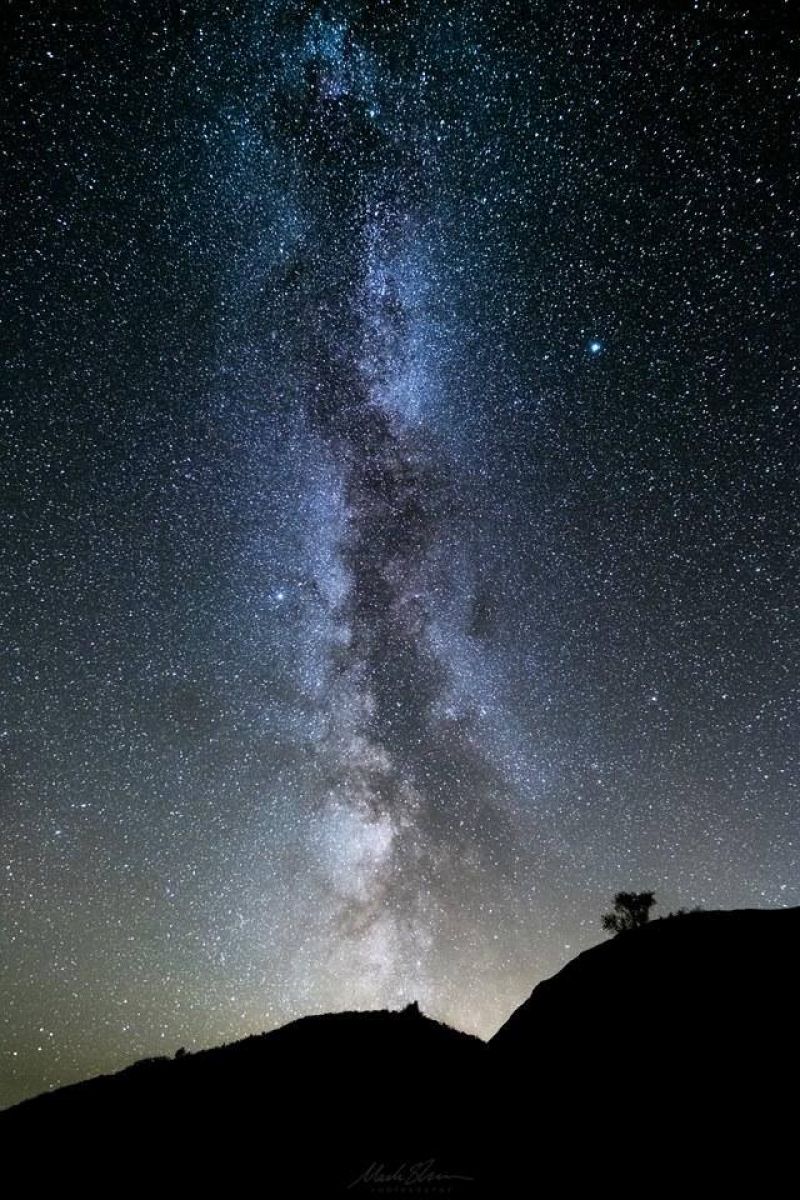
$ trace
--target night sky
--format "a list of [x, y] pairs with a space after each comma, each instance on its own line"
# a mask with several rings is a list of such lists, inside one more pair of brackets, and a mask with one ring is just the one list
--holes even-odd
[[429, 1015], [489, 1037], [536, 983], [603, 936], [599, 918], [616, 890], [655, 889], [657, 909], [798, 905], [798, 325], [797, 52], [788, 3], [564, 2], [206, 3], [154, 0], [107, 5], [40, 1], [4, 5], [0, 622], [1, 1103], [152, 1055], [226, 1042], [315, 1011], [419, 1004]]

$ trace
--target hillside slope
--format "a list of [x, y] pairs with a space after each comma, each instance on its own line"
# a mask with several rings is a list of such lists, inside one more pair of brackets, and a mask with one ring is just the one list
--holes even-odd
[[489, 1042], [496, 1156], [513, 1180], [529, 1169], [532, 1146], [546, 1147], [550, 1161], [564, 1161], [588, 1183], [604, 1172], [607, 1179], [641, 1185], [645, 1178], [680, 1188], [690, 1181], [718, 1188], [722, 1179], [761, 1185], [786, 1157], [796, 1116], [795, 1086], [798, 1058], [800, 908], [697, 913], [659, 920], [612, 938], [584, 952], [553, 977], [539, 984]]
[[[154, 1173], [154, 1179], [230, 1186], [233, 1181], [253, 1180], [269, 1194], [276, 1188], [283, 1194], [335, 1195], [374, 1166], [436, 1161], [439, 1172], [466, 1177], [447, 1181], [454, 1194], [477, 1173], [473, 1155], [463, 1148], [477, 1145], [478, 1097], [473, 1093], [487, 1047], [478, 1039], [427, 1018], [413, 1005], [400, 1012], [378, 1011], [307, 1016], [274, 1031], [214, 1049], [176, 1057], [144, 1060], [114, 1075], [100, 1077], [33, 1098], [0, 1115], [0, 1137], [6, 1145], [56, 1148], [62, 1162], [85, 1164], [94, 1179], [122, 1164], [142, 1183], [141, 1174]], [[53, 1162], [32, 1150], [32, 1172], [49, 1170]]]
[[610, 1185], [660, 1190], [745, 1182], [762, 1190], [788, 1157], [795, 1115], [800, 909], [700, 913], [655, 922], [589, 949], [535, 989], [488, 1044], [422, 1016], [414, 1004], [401, 1012], [342, 1013], [303, 1018], [275, 1031], [204, 1052], [142, 1061], [127, 1070], [45, 1094], [0, 1114], [0, 1142], [31, 1183], [69, 1179], [90, 1192], [119, 1181], [138, 1187], [195, 1186], [263, 1190], [265, 1194], [326, 1196], [403, 1194], [516, 1195], [538, 1190]]

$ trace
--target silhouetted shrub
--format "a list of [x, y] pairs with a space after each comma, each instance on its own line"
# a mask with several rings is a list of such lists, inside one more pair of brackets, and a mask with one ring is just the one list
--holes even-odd
[[637, 893], [619, 892], [614, 897], [614, 912], [602, 915], [602, 925], [604, 930], [618, 934], [641, 926], [648, 922], [651, 909], [656, 903], [653, 891]]

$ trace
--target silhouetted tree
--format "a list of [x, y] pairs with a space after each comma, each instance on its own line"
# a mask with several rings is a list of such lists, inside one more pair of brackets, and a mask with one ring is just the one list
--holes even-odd
[[617, 934], [641, 926], [648, 922], [651, 909], [656, 902], [653, 891], [637, 893], [619, 892], [614, 897], [614, 911], [603, 915], [602, 920], [603, 930]]

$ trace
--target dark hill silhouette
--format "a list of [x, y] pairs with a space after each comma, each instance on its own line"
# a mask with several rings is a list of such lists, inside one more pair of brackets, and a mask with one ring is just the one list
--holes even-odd
[[574, 1054], [601, 1059], [619, 1056], [622, 1042], [634, 1051], [632, 1066], [641, 1060], [641, 1047], [658, 1028], [660, 1046], [678, 1038], [701, 1037], [707, 1051], [728, 1053], [731, 1043], [756, 1020], [784, 1022], [798, 1014], [795, 948], [800, 938], [800, 908], [777, 910], [702, 911], [660, 919], [615, 936], [581, 954], [552, 978], [541, 982], [489, 1042], [496, 1054], [533, 1055], [540, 1059], [563, 1054], [563, 1045], [556, 1050], [559, 1039], [568, 1039]]
[[122, 1071], [43, 1094], [0, 1114], [0, 1140], [58, 1147], [67, 1163], [79, 1156], [116, 1174], [118, 1162], [139, 1175], [142, 1153], [158, 1178], [226, 1186], [246, 1175], [263, 1195], [372, 1194], [368, 1183], [347, 1189], [361, 1174], [384, 1164], [386, 1172], [434, 1160], [425, 1174], [464, 1176], [447, 1180], [451, 1195], [473, 1186], [479, 1096], [475, 1092], [487, 1046], [480, 1040], [423, 1016], [415, 1003], [400, 1011], [349, 1012], [304, 1017], [274, 1031], [209, 1050], [141, 1061]]
[[[624, 1168], [633, 1175], [656, 1168], [660, 1180], [675, 1172], [677, 1184], [698, 1183], [700, 1171], [709, 1186], [717, 1186], [727, 1172], [741, 1185], [741, 1174], [768, 1172], [786, 1153], [788, 1143], [786, 1084], [798, 1067], [800, 908], [767, 910], [701, 911], [657, 920], [615, 936], [579, 955], [555, 976], [540, 983], [489, 1042], [494, 1088], [500, 1098], [497, 1110], [499, 1156], [513, 1173], [522, 1169], [519, 1153], [531, 1131], [531, 1109], [536, 1109], [536, 1129], [545, 1144], [568, 1146], [564, 1117], [583, 1150], [606, 1157], [615, 1145], [623, 1152]], [[512, 1077], [534, 1089], [537, 1098], [526, 1113], [517, 1103], [504, 1104]]]
[[27, 1164], [30, 1185], [56, 1175], [93, 1187], [198, 1185], [290, 1196], [425, 1194], [514, 1196], [609, 1184], [644, 1191], [748, 1182], [763, 1192], [770, 1172], [789, 1158], [791, 1109], [780, 1098], [796, 1079], [798, 990], [796, 970], [800, 909], [694, 913], [655, 921], [589, 949], [536, 989], [487, 1044], [427, 1018], [413, 1005], [400, 1012], [343, 1013], [302, 1018], [280, 1029], [212, 1050], [145, 1060], [121, 1072], [44, 1094], [0, 1114], [0, 1143]]

